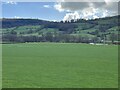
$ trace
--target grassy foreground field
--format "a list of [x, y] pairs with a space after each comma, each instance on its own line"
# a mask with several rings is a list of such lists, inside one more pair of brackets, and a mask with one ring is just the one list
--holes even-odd
[[78, 44], [74, 44], [54, 43], [25, 43], [23, 44], [4, 44], [3, 47], [3, 86], [4, 88], [11, 87], [9, 88], [14, 87], [21, 88], [19, 87], [30, 88], [76, 88], [106, 88], [113, 88], [118, 87], [118, 47], [113, 45], [98, 45]]

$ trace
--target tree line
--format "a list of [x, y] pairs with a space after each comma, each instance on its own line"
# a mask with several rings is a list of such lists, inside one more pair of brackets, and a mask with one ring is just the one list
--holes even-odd
[[[63, 33], [49, 32], [41, 34], [41, 36], [33, 36], [31, 35], [27, 36], [21, 35], [17, 35], [17, 31], [16, 33], [13, 29], [10, 33], [6, 34], [5, 33], [2, 37], [3, 42], [10, 42], [15, 43], [20, 42], [18, 43], [33, 42], [56, 42], [71, 43], [103, 43], [103, 42], [108, 40], [107, 38], [107, 34], [103, 34], [99, 37], [95, 36], [97, 37], [92, 37], [84, 36], [84, 37], [80, 35], [74, 35]], [[117, 34], [111, 33], [109, 36], [109, 42], [110, 40], [113, 44], [115, 41], [118, 41], [118, 38], [120, 40]]]

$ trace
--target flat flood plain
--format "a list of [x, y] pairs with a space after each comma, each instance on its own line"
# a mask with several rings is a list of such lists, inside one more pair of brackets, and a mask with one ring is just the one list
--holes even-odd
[[91, 45], [87, 44], [69, 43], [20, 43], [18, 44], [3, 44], [2, 47], [2, 63], [3, 71], [2, 75], [4, 76], [2, 78], [3, 82], [3, 88], [117, 88], [118, 86], [118, 46], [116, 45]]

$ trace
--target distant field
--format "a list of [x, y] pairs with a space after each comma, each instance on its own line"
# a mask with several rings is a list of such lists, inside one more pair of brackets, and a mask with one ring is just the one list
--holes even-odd
[[25, 43], [23, 44], [3, 44], [3, 87], [6, 88], [12, 88], [16, 87], [18, 88], [22, 87], [27, 88], [113, 88], [118, 87], [118, 47], [114, 45], [97, 45], [79, 44], [75, 44], [69, 43], [71, 44], [59, 43]]

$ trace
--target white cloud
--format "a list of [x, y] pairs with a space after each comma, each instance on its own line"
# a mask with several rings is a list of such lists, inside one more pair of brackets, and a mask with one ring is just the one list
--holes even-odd
[[14, 18], [17, 18], [18, 19], [23, 17], [14, 16]]
[[64, 16], [63, 21], [69, 21], [70, 23], [71, 20], [75, 20], [80, 19], [80, 16], [78, 12], [73, 12], [75, 13], [68, 13]]
[[101, 9], [97, 8], [89, 7], [91, 8], [86, 8], [82, 10], [79, 14], [81, 14], [81, 18], [88, 19], [86, 20], [91, 19], [100, 18], [104, 17], [109, 16], [109, 14], [108, 10]]
[[48, 8], [50, 8], [50, 5], [43, 5], [43, 7]]
[[60, 3], [57, 4], [56, 5], [55, 3], [54, 8], [60, 12], [63, 12], [64, 10], [61, 5]]
[[58, 2], [58, 3], [54, 5], [54, 8], [60, 12], [63, 12], [64, 11], [68, 13], [64, 16], [63, 20], [68, 20], [68, 21], [72, 18], [73, 20], [73, 18], [76, 14], [74, 13], [77, 13], [80, 18], [91, 19], [99, 18], [103, 17], [110, 16], [118, 15], [118, 3], [117, 1], [119, 0], [115, 0], [113, 3], [113, 0], [99, 0], [99, 2], [90, 2], [87, 0], [81, 0], [83, 2], [79, 2], [81, 1], [79, 0], [74, 0], [78, 2], [67, 2], [70, 0], [65, 0], [62, 2]]
[[94, 14], [93, 19], [95, 19], [99, 18], [96, 14], [95, 16]]
[[7, 1], [6, 4], [12, 4], [16, 5], [17, 3], [18, 2], [11, 1]]

